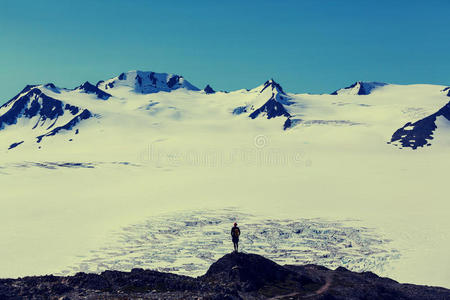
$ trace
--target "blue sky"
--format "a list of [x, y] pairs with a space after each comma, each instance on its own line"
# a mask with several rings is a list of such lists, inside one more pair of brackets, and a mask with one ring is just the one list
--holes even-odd
[[358, 80], [379, 81], [404, 84], [415, 83], [450, 84], [450, 0], [406, 1], [339, 1], [335, 0], [231, 1], [146, 1], [142, 0], [124, 1], [113, 0], [105, 1], [63, 0], [45, 1], [0, 0], [0, 104], [12, 97], [27, 84], [52, 82], [61, 87], [74, 87], [87, 80], [94, 82], [115, 76], [124, 71], [136, 69], [180, 74], [201, 89], [208, 83], [220, 91], [254, 87], [273, 77], [289, 92], [327, 93]]

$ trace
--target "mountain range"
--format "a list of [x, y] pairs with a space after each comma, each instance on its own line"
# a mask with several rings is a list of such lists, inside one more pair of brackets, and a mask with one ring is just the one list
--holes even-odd
[[[188, 125], [193, 120], [204, 126], [226, 125], [235, 122], [251, 122], [263, 120], [279, 128], [280, 132], [290, 132], [291, 138], [302, 138], [302, 129], [326, 127], [330, 128], [345, 128], [349, 136], [349, 143], [358, 143], [357, 136], [351, 138], [351, 133], [364, 128], [366, 136], [372, 134], [391, 146], [414, 149], [431, 146], [440, 140], [435, 139], [436, 132], [444, 132], [440, 136], [448, 136], [450, 113], [450, 88], [436, 85], [399, 85], [376, 82], [358, 82], [327, 95], [294, 94], [285, 92], [280, 84], [271, 79], [256, 88], [225, 92], [217, 92], [208, 84], [202, 91], [180, 75], [139, 71], [129, 71], [107, 80], [102, 80], [95, 84], [86, 82], [72, 89], [58, 87], [51, 83], [38, 85], [28, 85], [14, 97], [0, 107], [0, 133], [3, 149], [11, 150], [26, 147], [30, 149], [41, 149], [48, 139], [76, 143], [79, 136], [89, 131], [95, 136], [96, 129], [112, 126], [125, 128], [139, 120], [130, 130], [146, 134], [145, 128], [160, 124], [175, 123], [179, 126]], [[112, 128], [108, 132], [120, 139], [121, 132]]]

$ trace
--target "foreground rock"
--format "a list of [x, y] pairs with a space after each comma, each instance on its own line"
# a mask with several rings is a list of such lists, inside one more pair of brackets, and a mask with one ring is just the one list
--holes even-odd
[[12, 279], [0, 279], [0, 299], [113, 299], [255, 299], [450, 299], [450, 290], [438, 287], [430, 287], [399, 283], [391, 279], [379, 277], [371, 272], [357, 273], [341, 268], [331, 270], [317, 265], [293, 266], [289, 265], [281, 266], [259, 255], [240, 253], [234, 253], [226, 255], [213, 264], [204, 276], [196, 278], [135, 268], [130, 272], [106, 271], [99, 274], [79, 273], [73, 276], [63, 277], [50, 275]]

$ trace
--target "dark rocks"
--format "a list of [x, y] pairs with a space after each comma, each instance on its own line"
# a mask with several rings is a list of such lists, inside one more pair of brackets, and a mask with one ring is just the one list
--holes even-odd
[[88, 94], [93, 94], [97, 95], [97, 98], [104, 100], [108, 100], [111, 96], [110, 94], [105, 92], [98, 88], [98, 83], [96, 87], [87, 81], [85, 83], [76, 88], [76, 89]]
[[22, 144], [24, 141], [22, 141], [14, 143], [9, 146], [8, 150], [12, 149]]
[[[55, 128], [45, 134], [41, 135], [37, 137], [37, 143], [40, 143], [43, 138], [46, 137], [56, 135], [59, 131], [64, 130], [71, 130], [72, 128], [83, 120], [90, 119], [93, 115], [89, 110], [85, 109], [81, 113], [70, 120], [70, 121], [63, 125]], [[78, 128], [77, 131], [75, 134], [78, 134]]]
[[156, 86], [157, 78], [155, 76], [155, 72], [150, 72], [149, 77], [150, 80], [153, 86]]
[[179, 75], [163, 73], [157, 73], [150, 71], [142, 71], [136, 70], [120, 74], [118, 77], [109, 80], [101, 83], [97, 87], [107, 90], [120, 86], [125, 86], [134, 90], [135, 92], [143, 94], [157, 93], [162, 91], [169, 92], [182, 88], [193, 91], [201, 91], [184, 79], [183, 76]]
[[276, 118], [274, 117], [282, 116], [289, 117], [291, 116], [280, 102], [276, 101], [274, 95], [272, 95], [272, 97], [264, 104], [249, 115], [250, 118], [254, 119], [263, 113], [267, 116], [267, 119]]
[[438, 117], [442, 117], [450, 121], [450, 102], [435, 113], [413, 123], [409, 122], [399, 129], [392, 135], [390, 143], [396, 142], [400, 143], [402, 147], [409, 147], [413, 149], [417, 149], [418, 147], [422, 147], [426, 145], [430, 145], [430, 141], [434, 138], [433, 135], [434, 132], [437, 128], [436, 122]]
[[88, 274], [81, 272], [73, 276], [68, 278], [67, 283], [70, 286], [80, 289], [87, 289], [92, 290], [105, 291], [109, 290], [111, 286], [108, 280], [101, 275], [93, 274]]
[[24, 110], [24, 116], [28, 118], [33, 118], [31, 117], [36, 116], [39, 111], [41, 107], [41, 106], [38, 100], [36, 99], [32, 101], [29, 107]]
[[9, 279], [0, 279], [0, 299], [22, 299], [26, 298], [41, 299], [203, 299], [215, 300], [266, 299], [272, 297], [279, 299], [418, 299], [450, 299], [450, 290], [443, 288], [401, 284], [391, 279], [379, 277], [371, 272], [356, 273], [340, 267], [334, 271], [323, 267], [314, 265], [296, 266], [289, 265], [281, 266], [259, 255], [240, 253], [232, 253], [224, 256], [212, 265], [204, 276], [196, 278], [135, 268], [131, 272], [105, 271], [100, 274], [88, 274], [81, 272], [73, 276], [63, 277], [50, 275]]
[[182, 79], [182, 76], [174, 75], [172, 76], [171, 76], [167, 82], [167, 86], [171, 89], [177, 84], [180, 84], [180, 79]]
[[151, 291], [155, 290], [160, 291], [196, 291], [202, 288], [201, 284], [195, 279], [188, 277], [167, 273], [161, 273], [156, 271], [139, 269], [134, 269], [130, 272], [106, 271], [99, 274], [109, 282], [113, 290], [126, 291], [130, 292], [137, 291]]
[[330, 95], [337, 95], [342, 92], [347, 94], [360, 95], [369, 95], [374, 89], [387, 85], [386, 83], [378, 82], [366, 82], [358, 81], [347, 87], [335, 91]]
[[292, 122], [290, 118], [287, 118], [283, 126], [283, 130], [287, 130], [287, 129], [291, 128], [292, 124]]
[[58, 88], [52, 83], [48, 83], [44, 85], [44, 87], [50, 90], [55, 93], [58, 93], [59, 95], [60, 91], [59, 88]]
[[[40, 115], [43, 120], [48, 119], [52, 120], [64, 114], [64, 109], [62, 101], [49, 97], [42, 93], [38, 96], [42, 99], [42, 104], [40, 110]], [[37, 102], [36, 98], [34, 101]]]
[[18, 119], [23, 116], [29, 118], [39, 115], [41, 121], [43, 122], [48, 119], [53, 120], [64, 114], [64, 109], [62, 101], [50, 97], [46, 95], [38, 88], [33, 88], [23, 95], [21, 93], [0, 107], [10, 107], [7, 111], [0, 116], [0, 129], [4, 128], [5, 125], [11, 125], [17, 123]]
[[212, 94], [216, 93], [214, 89], [208, 84], [203, 90], [205, 93], [206, 94]]
[[[261, 116], [270, 119], [283, 116], [288, 118], [283, 126], [284, 130], [290, 126], [289, 119], [291, 116], [287, 110], [284, 105], [289, 105], [293, 103], [289, 102], [290, 97], [286, 94], [285, 94], [281, 86], [272, 79], [265, 82], [262, 89], [258, 92], [265, 96], [267, 91], [271, 93], [270, 98], [260, 107], [254, 110], [249, 116], [250, 118], [254, 119]], [[239, 114], [247, 111], [247, 106], [244, 111], [239, 107], [233, 110], [233, 114]], [[248, 109], [253, 110], [253, 106]], [[266, 93], [262, 94], [265, 91]]]
[[[38, 143], [45, 137], [54, 135], [63, 130], [70, 130], [81, 121], [91, 118], [93, 115], [89, 110], [78, 107], [53, 98], [43, 93], [44, 89], [31, 86], [27, 86], [24, 91], [0, 107], [7, 110], [0, 116], [0, 130], [6, 128], [4, 126], [16, 124], [19, 120], [24, 118], [29, 119], [35, 118], [32, 126], [32, 130], [38, 127], [45, 127], [46, 133], [36, 137]], [[107, 99], [110, 95], [102, 91], [88, 82], [77, 88], [89, 93], [93, 92], [103, 99]], [[69, 115], [71, 119], [67, 122], [61, 125], [57, 123], [60, 117]], [[8, 150], [13, 149], [24, 141], [11, 144]]]
[[71, 104], [66, 104], [64, 108], [66, 110], [71, 111], [69, 112], [73, 115], [79, 114], [78, 113], [80, 109], [78, 107], [70, 105]]
[[29, 91], [33, 88], [39, 85], [26, 85], [26, 86], [19, 94], [15, 96], [12, 100], [16, 99], [19, 95], [25, 93]]
[[304, 283], [313, 283], [313, 281], [303, 277], [299, 274], [281, 266], [270, 260], [256, 254], [234, 253], [226, 255], [211, 265], [207, 272], [201, 279], [216, 285], [222, 285], [234, 287], [245, 292], [253, 292], [264, 288], [274, 289], [274, 285], [283, 292], [287, 288], [279, 288], [289, 281], [292, 285], [291, 288], [295, 290], [300, 289]]
[[233, 109], [232, 113], [235, 115], [239, 115], [243, 113], [247, 112], [247, 107], [245, 106], [238, 106], [240, 107], [235, 107], [237, 108]]
[[103, 83], [104, 83], [104, 80], [100, 80], [100, 82], [99, 80], [95, 86], [98, 87]]
[[126, 74], [125, 73], [121, 73], [118, 77], [119, 80], [126, 80]]
[[142, 78], [138, 75], [137, 74], [136, 78], [135, 78], [139, 85], [142, 85]]
[[448, 91], [447, 96], [450, 97], [450, 87], [447, 87], [445, 88], [441, 91], [446, 92]]
[[277, 91], [279, 93], [286, 95], [281, 86], [281, 85], [276, 82], [272, 79], [269, 80], [265, 82], [263, 87], [260, 93], [264, 92], [264, 90], [269, 89], [271, 89], [273, 92], [274, 90]]
[[8, 111], [7, 111], [0, 116], [0, 129], [3, 129], [5, 125], [11, 125], [16, 123], [18, 118], [22, 113], [30, 100], [30, 96], [28, 96], [28, 94], [21, 96], [20, 92], [19, 94], [6, 103], [1, 106], [1, 108], [4, 108], [9, 107]]

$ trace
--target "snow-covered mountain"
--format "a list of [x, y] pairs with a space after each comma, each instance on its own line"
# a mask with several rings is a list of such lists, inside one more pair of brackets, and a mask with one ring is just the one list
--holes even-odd
[[122, 73], [118, 76], [108, 80], [98, 82], [96, 86], [105, 90], [109, 90], [117, 88], [126, 88], [139, 93], [146, 94], [155, 93], [163, 91], [168, 92], [181, 88], [189, 90], [198, 91], [199, 89], [191, 84], [181, 76], [172, 74], [138, 71], [128, 71], [130, 72]]
[[267, 81], [262, 85], [249, 91], [250, 93], [255, 95], [254, 99], [244, 106], [239, 106], [233, 109], [233, 113], [238, 115], [245, 113], [249, 113], [249, 117], [253, 119], [260, 117], [269, 119], [282, 116], [287, 117], [291, 117], [284, 105], [289, 105], [289, 97], [283, 90], [281, 86], [272, 79]]
[[[202, 91], [179, 75], [138, 71], [129, 71], [111, 79], [99, 82], [95, 85], [87, 82], [73, 89], [58, 88], [53, 84], [28, 86], [12, 99], [0, 107], [0, 132], [3, 148], [9, 150], [24, 147], [41, 149], [46, 138], [52, 138], [52, 148], [55, 141], [80, 143], [78, 135], [89, 135], [91, 141], [107, 135], [110, 142], [119, 144], [130, 135], [162, 134], [165, 128], [174, 126], [179, 128], [175, 136], [181, 132], [180, 127], [189, 128], [196, 123], [191, 132], [202, 131], [201, 126], [222, 126], [231, 128], [232, 124], [243, 126], [267, 126], [278, 130], [279, 134], [289, 130], [291, 138], [304, 138], [311, 140], [317, 139], [324, 126], [335, 136], [344, 135], [351, 139], [347, 143], [358, 144], [361, 131], [367, 131], [365, 135], [378, 145], [389, 143], [415, 149], [432, 143], [433, 135], [440, 122], [445, 129], [449, 118], [447, 88], [429, 85], [397, 85], [374, 82], [357, 82], [349, 87], [337, 91], [329, 95], [287, 94], [280, 85], [272, 79], [253, 89], [228, 92], [217, 92], [208, 84]], [[309, 128], [309, 135], [305, 136], [301, 128]], [[321, 139], [320, 144], [328, 141]]]
[[372, 91], [376, 89], [384, 86], [388, 84], [384, 83], [378, 82], [364, 82], [358, 81], [351, 85], [342, 89], [337, 90], [330, 94], [333, 95], [367, 95], [371, 94]]
[[[66, 131], [70, 130], [83, 120], [93, 117], [93, 115], [89, 110], [54, 98], [47, 95], [50, 90], [52, 94], [60, 94], [63, 90], [56, 88], [52, 83], [44, 85], [36, 86], [27, 86], [17, 95], [12, 99], [0, 107], [0, 129], [6, 130], [10, 126], [24, 127], [29, 130], [36, 138], [36, 143], [40, 143], [43, 138], [56, 135], [61, 131]], [[8, 149], [12, 149], [23, 143], [24, 136], [16, 136], [17, 141], [11, 144]], [[85, 91], [88, 82], [81, 87], [75, 90]], [[106, 93], [98, 91], [99, 95], [106, 97]]]

